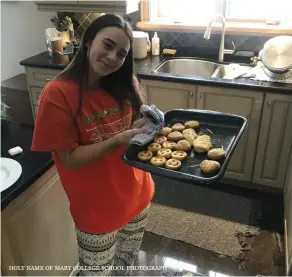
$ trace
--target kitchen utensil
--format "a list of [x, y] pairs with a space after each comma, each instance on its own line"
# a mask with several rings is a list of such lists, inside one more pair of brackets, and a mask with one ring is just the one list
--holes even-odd
[[275, 73], [281, 73], [285, 72], [291, 68], [292, 68], [292, 36], [278, 36], [276, 37], [271, 39], [264, 44], [264, 48], [260, 51], [260, 56], [261, 60], [266, 67], [271, 71]]
[[157, 167], [145, 162], [141, 162], [137, 157], [138, 152], [148, 148], [135, 145], [130, 145], [122, 158], [124, 162], [132, 166], [154, 174], [173, 179], [194, 184], [195, 185], [205, 185], [213, 183], [223, 177], [232, 155], [247, 125], [247, 119], [240, 116], [218, 112], [203, 110], [172, 110], [165, 113], [165, 126], [169, 127], [177, 123], [183, 123], [190, 120], [196, 120], [200, 122], [200, 127], [198, 131], [210, 135], [213, 148], [223, 148], [226, 152], [226, 158], [220, 161], [221, 168], [218, 172], [212, 175], [205, 175], [200, 169], [200, 163], [207, 158], [207, 154], [196, 154], [193, 149], [188, 152], [188, 156], [186, 160], [182, 161], [182, 167], [176, 171], [167, 169], [163, 167]]
[[133, 55], [135, 59], [142, 59], [146, 57], [148, 52], [149, 50], [150, 52], [150, 45], [149, 36], [147, 33], [140, 31], [133, 31]]
[[[57, 37], [60, 37], [59, 32], [56, 28], [47, 28], [45, 31], [46, 42], [48, 53], [51, 55], [52, 54], [54, 50], [52, 50], [52, 42], [51, 44], [52, 39], [55, 40], [56, 40]], [[62, 48], [61, 53], [63, 50]]]

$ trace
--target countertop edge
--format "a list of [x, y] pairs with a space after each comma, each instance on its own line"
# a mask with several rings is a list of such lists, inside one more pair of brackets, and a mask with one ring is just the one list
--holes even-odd
[[51, 158], [47, 163], [43, 165], [41, 169], [37, 171], [34, 175], [19, 186], [16, 186], [14, 190], [12, 191], [11, 192], [8, 197], [2, 200], [1, 198], [1, 211], [2, 211], [9, 206], [9, 204], [15, 200], [19, 196], [23, 193], [40, 177], [49, 169], [55, 164], [53, 158]]
[[287, 87], [275, 87], [268, 84], [268, 82], [260, 81], [249, 81], [245, 80], [244, 82], [240, 82], [240, 80], [218, 80], [218, 78], [210, 79], [205, 79], [201, 77], [186, 77], [188, 76], [181, 77], [167, 76], [150, 74], [142, 73], [136, 73], [137, 77], [142, 79], [155, 80], [167, 81], [176, 82], [182, 82], [191, 84], [206, 85], [204, 86], [213, 85], [224, 87], [237, 88], [237, 89], [242, 88], [253, 90], [269, 92], [287, 92], [292, 93], [292, 84]]

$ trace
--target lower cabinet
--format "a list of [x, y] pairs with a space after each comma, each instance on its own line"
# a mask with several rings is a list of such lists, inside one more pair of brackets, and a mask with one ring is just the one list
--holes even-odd
[[160, 109], [165, 112], [171, 109], [195, 109], [210, 110], [234, 114], [245, 117], [248, 121], [248, 125], [233, 155], [225, 175], [226, 179], [227, 178], [283, 189], [288, 164], [289, 154], [292, 144], [292, 96], [287, 94], [269, 93], [240, 89], [169, 82], [165, 81], [142, 80], [142, 84], [146, 91], [148, 98], [148, 104], [154, 104]]
[[292, 95], [286, 95], [266, 93], [260, 130], [260, 134], [257, 147], [257, 152], [253, 182], [260, 184], [279, 188], [283, 188], [289, 159], [289, 155], [292, 145]]
[[163, 81], [145, 80], [141, 80], [141, 84], [146, 92], [147, 98], [147, 104], [155, 104], [157, 108], [164, 112], [173, 109], [187, 109], [196, 107], [196, 86], [187, 84], [167, 82]]
[[69, 210], [69, 202], [62, 186], [58, 174], [54, 165], [24, 192], [8, 205], [1, 213], [1, 270], [3, 275], [54, 276], [68, 276], [72, 270], [72, 266], [76, 265], [78, 261], [78, 251], [75, 230], [75, 226]]
[[197, 93], [197, 109], [210, 110], [234, 114], [245, 117], [248, 121], [248, 125], [231, 159], [230, 163], [226, 172], [225, 177], [245, 181], [251, 181], [252, 177], [258, 137], [260, 123], [263, 98], [263, 93], [261, 92], [246, 91], [235, 89], [218, 88], [205, 86], [198, 86]]
[[292, 149], [290, 149], [290, 154], [287, 173], [285, 177], [284, 194], [284, 214], [285, 240], [285, 244], [286, 270], [287, 276], [291, 276], [292, 274]]
[[54, 69], [50, 69], [34, 67], [25, 67], [26, 71], [27, 83], [28, 88], [30, 97], [32, 112], [35, 121], [38, 108], [38, 100], [41, 94], [43, 89], [47, 83], [53, 79], [59, 74], [61, 73], [61, 70]]

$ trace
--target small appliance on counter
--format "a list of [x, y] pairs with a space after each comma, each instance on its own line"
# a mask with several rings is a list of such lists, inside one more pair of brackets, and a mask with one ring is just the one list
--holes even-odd
[[286, 83], [292, 84], [292, 36], [278, 36], [269, 40], [265, 43], [263, 48], [258, 55], [260, 60], [255, 68], [251, 70], [256, 74], [255, 80], [267, 81], [271, 82]]
[[148, 33], [140, 31], [133, 31], [133, 53], [134, 59], [143, 59], [147, 57], [147, 54], [150, 50], [150, 42]]

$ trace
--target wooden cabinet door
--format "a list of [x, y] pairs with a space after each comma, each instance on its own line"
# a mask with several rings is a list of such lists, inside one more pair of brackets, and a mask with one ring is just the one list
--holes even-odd
[[292, 95], [287, 95], [275, 94], [267, 93], [265, 99], [258, 145], [253, 182], [260, 184], [279, 188], [283, 188], [289, 157], [289, 153], [292, 143]]
[[245, 117], [248, 121], [248, 125], [238, 144], [236, 149], [234, 152], [229, 165], [225, 174], [225, 177], [245, 181], [251, 181], [252, 177], [256, 151], [260, 122], [263, 97], [263, 93], [261, 92], [246, 91], [237, 89], [218, 88], [206, 86], [198, 86], [197, 93], [197, 103], [198, 109], [210, 110], [234, 114]]
[[163, 81], [145, 80], [141, 80], [141, 84], [146, 92], [147, 97], [147, 101], [149, 105], [154, 104], [159, 109], [164, 112], [173, 109], [182, 109], [195, 108], [196, 104], [196, 86], [192, 85], [170, 82]]
[[[6, 252], [12, 253], [13, 259], [6, 259], [5, 269], [9, 272], [9, 266], [12, 265], [24, 266], [24, 270], [11, 271], [13, 275], [18, 275], [41, 276], [45, 275], [56, 276], [68, 276], [72, 270], [72, 266], [76, 265], [78, 258], [78, 251], [75, 230], [75, 226], [69, 210], [69, 202], [60, 181], [58, 174], [54, 174], [45, 184], [40, 183], [44, 181], [44, 175], [39, 179], [21, 195], [11, 203], [7, 207], [2, 213], [2, 226], [4, 226], [5, 234], [2, 234], [2, 238], [9, 244], [1, 251], [7, 256]], [[34, 269], [29, 268], [29, 266], [44, 266], [44, 268]], [[58, 268], [62, 266], [68, 266], [67, 270]], [[46, 268], [52, 266], [52, 269]]]
[[284, 216], [285, 236], [285, 252], [286, 268], [287, 276], [291, 276], [292, 274], [292, 149], [290, 149], [290, 156], [286, 175], [285, 179], [284, 190]]

